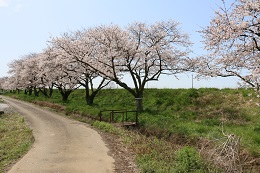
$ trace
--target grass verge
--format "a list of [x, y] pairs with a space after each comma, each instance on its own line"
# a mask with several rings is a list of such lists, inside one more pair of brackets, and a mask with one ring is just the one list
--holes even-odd
[[10, 165], [14, 163], [26, 153], [30, 148], [34, 140], [32, 133], [32, 132], [27, 126], [24, 120], [24, 118], [19, 115], [15, 113], [7, 113], [0, 115], [0, 172], [2, 173], [6, 171]]

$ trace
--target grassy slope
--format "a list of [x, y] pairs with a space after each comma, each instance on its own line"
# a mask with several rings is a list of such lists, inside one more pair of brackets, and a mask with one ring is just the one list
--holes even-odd
[[28, 151], [31, 146], [33, 142], [33, 140], [32, 131], [27, 127], [23, 117], [14, 113], [5, 113], [7, 114], [0, 115], [0, 172], [5, 172], [5, 171], [9, 165], [13, 163]]
[[[254, 91], [241, 89], [242, 90], [225, 89], [221, 90], [215, 89], [147, 89], [144, 94], [144, 112], [141, 113], [139, 121], [141, 126], [140, 131], [147, 136], [155, 137], [164, 141], [181, 145], [189, 145], [197, 147], [197, 142], [202, 138], [217, 140], [223, 136], [222, 131], [228, 134], [233, 133], [242, 137], [242, 148], [246, 148], [255, 158], [260, 157], [260, 121], [259, 117], [260, 113], [259, 100], [254, 94]], [[64, 105], [65, 109], [68, 114], [75, 113], [97, 117], [99, 110], [110, 109], [124, 109], [133, 110], [135, 107], [135, 100], [127, 91], [120, 89], [109, 89], [101, 91], [97, 97], [93, 106], [86, 106], [84, 99], [84, 90], [77, 90], [72, 94], [67, 102], [62, 102], [57, 92], [50, 101]], [[21, 93], [18, 97], [28, 100], [34, 100], [35, 98], [31, 96], [26, 96]], [[38, 100], [46, 101], [46, 98], [39, 97]], [[151, 139], [155, 145], [161, 142], [154, 142], [155, 139]], [[145, 163], [148, 161], [142, 161]]]

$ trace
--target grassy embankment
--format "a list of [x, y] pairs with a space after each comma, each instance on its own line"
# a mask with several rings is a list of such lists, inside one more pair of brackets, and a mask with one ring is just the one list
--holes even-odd
[[[260, 113], [259, 98], [256, 97], [253, 90], [215, 89], [147, 89], [144, 94], [144, 110], [139, 117], [140, 127], [138, 130], [128, 131], [122, 130], [105, 123], [94, 122], [93, 125], [121, 136], [128, 146], [133, 150], [136, 155], [136, 160], [142, 172], [180, 172], [184, 170], [188, 172], [194, 172], [195, 169], [199, 172], [217, 172], [218, 168], [214, 167], [213, 161], [221, 170], [226, 170], [232, 167], [235, 169], [248, 169], [259, 161], [260, 153]], [[62, 107], [52, 105], [53, 108], [60, 109], [64, 109], [67, 115], [79, 114], [83, 117], [87, 115], [96, 118], [100, 110], [111, 109], [122, 109], [133, 110], [135, 107], [135, 100], [127, 91], [120, 89], [108, 89], [100, 92], [97, 97], [93, 106], [86, 106], [84, 99], [84, 90], [78, 90], [73, 93], [67, 102], [62, 102], [58, 93], [55, 93], [51, 99], [47, 99], [43, 97], [28, 96], [23, 94], [15, 95], [18, 98], [29, 101], [34, 101], [38, 100], [38, 104], [44, 104], [46, 101], [62, 105]], [[238, 141], [241, 136], [239, 159], [236, 163], [220, 160], [212, 159], [209, 155], [210, 151], [219, 151], [216, 149], [229, 140]], [[200, 150], [200, 155], [196, 152]], [[208, 162], [211, 158], [212, 162]], [[224, 165], [228, 163], [232, 165]]]
[[[1, 173], [5, 172], [8, 167], [9, 166], [17, 160], [27, 152], [31, 146], [34, 140], [33, 135], [32, 137], [32, 132], [27, 126], [25, 122], [23, 117], [13, 112], [9, 111], [4, 114], [0, 115], [0, 173]], [[0, 103], [4, 102], [0, 98]]]

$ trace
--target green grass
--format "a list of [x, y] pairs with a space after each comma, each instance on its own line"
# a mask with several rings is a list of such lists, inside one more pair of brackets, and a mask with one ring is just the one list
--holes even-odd
[[32, 135], [32, 131], [27, 127], [23, 117], [14, 113], [10, 113], [10, 114], [6, 113], [8, 114], [4, 114], [0, 115], [0, 171], [1, 173], [5, 172], [8, 167], [9, 166], [22, 156], [28, 151], [32, 144], [34, 139]]
[[[143, 172], [172, 172], [176, 161], [175, 152], [171, 153], [169, 148], [181, 149], [181, 146], [188, 146], [199, 149], [200, 142], [205, 140], [220, 141], [223, 136], [223, 132], [229, 134], [233, 133], [238, 136], [242, 137], [241, 144], [241, 149], [246, 151], [251, 157], [260, 158], [260, 139], [259, 135], [260, 129], [260, 121], [259, 117], [260, 113], [259, 100], [255, 95], [253, 90], [239, 89], [223, 89], [205, 88], [203, 89], [147, 89], [144, 93], [143, 104], [144, 110], [139, 117], [140, 127], [137, 134], [133, 133], [126, 135], [135, 137], [125, 140], [143, 152], [139, 152], [133, 148], [137, 154], [137, 161]], [[120, 89], [107, 89], [101, 91], [97, 96], [92, 106], [85, 105], [84, 96], [84, 90], [77, 90], [71, 94], [68, 101], [62, 102], [59, 94], [55, 91], [52, 99], [48, 99], [41, 97], [27, 96], [23, 94], [16, 95], [12, 95], [21, 99], [29, 101], [33, 101], [37, 100], [50, 102], [64, 106], [66, 114], [70, 115], [76, 113], [80, 115], [93, 117], [96, 118], [100, 110], [113, 109], [120, 109], [135, 110], [135, 99], [126, 90]], [[109, 132], [115, 133], [116, 130], [112, 130], [110, 125], [97, 123], [95, 126]], [[151, 151], [147, 152], [147, 148], [151, 148]], [[133, 121], [135, 116], [132, 116]]]

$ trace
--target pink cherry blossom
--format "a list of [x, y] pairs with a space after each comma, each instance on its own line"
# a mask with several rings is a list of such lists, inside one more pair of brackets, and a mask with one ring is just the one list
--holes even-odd
[[204, 28], [201, 32], [204, 39], [205, 48], [208, 52], [208, 54], [202, 57], [198, 57], [196, 60], [198, 74], [204, 76], [221, 76], [226, 77], [231, 76], [235, 76], [241, 79], [243, 83], [251, 87], [255, 87], [258, 92], [260, 89], [260, 51], [260, 0], [236, 0], [230, 7], [226, 7], [224, 0], [223, 1], [223, 6], [219, 8], [219, 10], [215, 12], [215, 15], [208, 27]]

